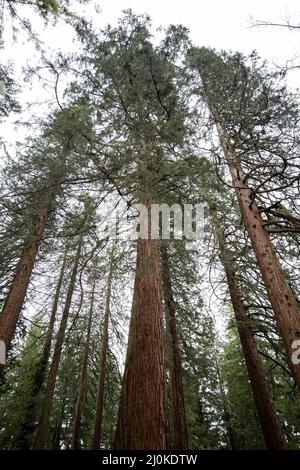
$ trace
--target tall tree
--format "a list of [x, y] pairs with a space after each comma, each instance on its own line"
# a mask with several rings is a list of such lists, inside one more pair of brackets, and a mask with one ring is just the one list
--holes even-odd
[[[118, 191], [130, 192], [133, 200], [145, 206], [150, 214], [152, 203], [161, 201], [157, 192], [160, 162], [167, 158], [169, 144], [182, 142], [185, 131], [183, 122], [182, 107], [177, 94], [175, 69], [168, 59], [168, 53], [173, 54], [177, 47], [181, 50], [181, 37], [175, 37], [156, 48], [150, 42], [149, 18], [137, 16], [128, 11], [118, 28], [105, 30], [100, 40], [89, 32], [85, 60], [87, 67], [84, 91], [94, 97], [93, 105], [99, 116], [101, 110], [102, 120], [111, 120], [112, 151], [115, 148], [122, 166], [121, 179], [117, 173]], [[162, 449], [166, 447], [166, 429], [164, 403], [163, 313], [160, 264], [157, 239], [139, 239], [137, 243], [137, 260], [131, 324], [129, 334], [128, 347], [115, 443], [117, 449]], [[103, 168], [101, 161], [94, 150], [93, 162], [99, 169]], [[98, 80], [91, 80], [91, 70], [97, 70]], [[97, 91], [99, 84], [106, 92], [100, 96]], [[100, 135], [94, 138], [94, 146], [98, 148]], [[123, 135], [122, 139], [118, 139], [120, 128]], [[111, 149], [103, 149], [106, 154], [111, 153]], [[92, 40], [93, 48], [89, 47]]]
[[95, 281], [93, 281], [92, 293], [91, 294], [90, 306], [87, 325], [87, 329], [84, 348], [83, 351], [81, 368], [80, 377], [79, 388], [76, 403], [75, 409], [73, 429], [72, 438], [72, 449], [80, 449], [80, 434], [82, 411], [83, 402], [85, 395], [86, 391], [87, 371], [89, 350], [90, 346], [90, 341], [92, 322], [94, 310]]
[[166, 449], [166, 425], [164, 415], [164, 361], [163, 348], [162, 297], [160, 279], [159, 257], [156, 240], [138, 240], [137, 261], [131, 324], [129, 334], [128, 346], [119, 414], [115, 439], [115, 449]]
[[57, 183], [48, 187], [41, 196], [41, 202], [37, 209], [36, 219], [33, 226], [32, 235], [25, 245], [17, 266], [13, 280], [0, 317], [0, 338], [5, 344], [7, 352], [9, 350], [23, 304], [39, 247], [42, 241], [44, 232], [46, 227], [53, 200], [57, 190]]
[[[0, 317], [0, 339], [6, 344], [6, 352], [10, 349], [11, 343], [16, 329], [38, 253], [44, 236], [50, 214], [53, 209], [54, 203], [65, 175], [66, 159], [69, 152], [72, 135], [61, 130], [61, 134], [56, 132], [55, 126], [59, 124], [61, 117], [59, 113], [52, 119], [52, 124], [44, 131], [42, 136], [33, 145], [30, 155], [20, 155], [18, 163], [12, 166], [11, 173], [18, 173], [23, 187], [22, 176], [26, 183], [27, 206], [25, 210], [29, 213], [29, 224], [27, 221], [27, 233], [9, 290], [6, 297]], [[38, 185], [32, 174], [38, 174]], [[22, 195], [24, 188], [19, 188], [20, 180], [17, 188]], [[33, 202], [27, 195], [33, 196]], [[43, 155], [38, 153], [43, 151]]]
[[108, 348], [109, 332], [110, 305], [111, 301], [112, 280], [114, 263], [113, 252], [114, 254], [114, 244], [110, 254], [108, 277], [105, 306], [102, 327], [101, 341], [100, 346], [99, 363], [98, 378], [96, 398], [96, 406], [94, 424], [91, 442], [91, 448], [95, 450], [100, 448], [101, 444], [102, 424], [103, 419], [104, 397], [106, 370], [107, 352]]
[[61, 292], [66, 267], [67, 257], [67, 250], [66, 248], [63, 258], [60, 272], [55, 291], [51, 313], [41, 356], [36, 366], [35, 372], [32, 385], [30, 397], [28, 401], [24, 420], [21, 428], [18, 446], [22, 449], [30, 449], [34, 432], [37, 412], [37, 402], [44, 384], [48, 364], [49, 360], [53, 333]]
[[287, 445], [272, 399], [268, 386], [265, 372], [259, 354], [251, 328], [245, 307], [243, 303], [241, 291], [235, 270], [232, 257], [227, 245], [225, 236], [216, 219], [216, 211], [212, 209], [211, 214], [213, 226], [218, 240], [221, 261], [224, 267], [231, 299], [239, 333], [252, 391], [254, 398], [267, 449], [286, 449]]
[[170, 374], [172, 401], [173, 424], [174, 434], [174, 449], [188, 449], [185, 406], [183, 390], [182, 375], [182, 369], [178, 337], [175, 313], [175, 306], [168, 256], [168, 252], [166, 246], [161, 244], [160, 248], [162, 264], [162, 270], [163, 288], [166, 317], [167, 332], [169, 338], [171, 353], [170, 351], [171, 359]]
[[[286, 351], [289, 365], [300, 391], [300, 367], [292, 361], [294, 341], [300, 339], [300, 310], [296, 299], [288, 283], [269, 235], [264, 225], [261, 213], [255, 199], [255, 191], [249, 186], [247, 177], [242, 168], [240, 160], [235, 150], [234, 137], [230, 136], [228, 129], [231, 125], [229, 109], [233, 110], [234, 119], [237, 119], [238, 112], [236, 108], [240, 106], [240, 112], [248, 113], [244, 118], [246, 125], [241, 121], [241, 129], [246, 133], [254, 132], [257, 121], [257, 109], [253, 110], [255, 104], [263, 109], [265, 115], [260, 118], [276, 123], [276, 119], [280, 119], [282, 112], [278, 107], [278, 103], [272, 94], [273, 90], [269, 90], [268, 102], [262, 101], [266, 88], [262, 77], [257, 77], [258, 73], [254, 70], [253, 79], [239, 56], [228, 59], [227, 63], [212, 51], [203, 48], [195, 56], [195, 66], [201, 76], [203, 91], [215, 123], [232, 179], [232, 183], [238, 200], [241, 212], [261, 273]], [[224, 83], [231, 83], [231, 88], [234, 79], [236, 84], [236, 92], [223, 94]], [[261, 92], [251, 103], [254, 90], [247, 91], [254, 84], [260, 86]], [[215, 80], [212, 75], [218, 66], [218, 74]], [[290, 114], [295, 115], [295, 109], [291, 108]], [[226, 109], [222, 114], [221, 107]], [[286, 121], [285, 116], [281, 120]]]
[[43, 449], [46, 443], [49, 419], [51, 411], [55, 388], [60, 359], [62, 351], [66, 329], [71, 305], [73, 295], [75, 287], [79, 264], [83, 241], [83, 231], [79, 237], [77, 249], [75, 256], [71, 275], [64, 307], [56, 340], [51, 364], [46, 385], [46, 389], [41, 412], [39, 419], [37, 430], [33, 446], [34, 449]]

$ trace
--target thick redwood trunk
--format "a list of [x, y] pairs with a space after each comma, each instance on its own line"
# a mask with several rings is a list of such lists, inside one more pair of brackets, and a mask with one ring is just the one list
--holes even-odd
[[43, 449], [46, 441], [49, 422], [56, 381], [59, 365], [68, 319], [70, 308], [75, 286], [81, 251], [83, 236], [81, 235], [78, 245], [68, 289], [64, 309], [62, 315], [51, 364], [47, 382], [45, 396], [43, 402], [43, 406], [40, 417], [33, 447], [35, 449]]
[[0, 340], [4, 341], [7, 353], [10, 348], [13, 337], [24, 301], [29, 283], [36, 258], [43, 236], [47, 223], [51, 205], [57, 190], [56, 186], [51, 186], [43, 193], [42, 198], [43, 198], [38, 211], [33, 229], [33, 233], [30, 239], [24, 248], [16, 268], [14, 277], [0, 317]]
[[230, 253], [227, 247], [225, 237], [220, 229], [214, 221], [214, 227], [218, 238], [220, 253], [220, 258], [225, 270], [230, 295], [235, 315], [244, 356], [253, 395], [255, 402], [258, 415], [267, 449], [274, 450], [279, 450], [286, 449], [287, 445], [271, 396], [263, 366], [248, 319], [241, 295], [240, 286], [237, 280]]
[[175, 449], [187, 449], [188, 445], [186, 419], [183, 388], [182, 379], [182, 368], [178, 340], [175, 313], [175, 308], [173, 292], [172, 288], [168, 255], [167, 248], [161, 244], [160, 253], [161, 251], [162, 271], [163, 287], [166, 317], [167, 332], [170, 344], [170, 374], [172, 401], [173, 428], [174, 436], [173, 443]]
[[279, 331], [282, 337], [285, 349], [287, 353], [289, 365], [296, 382], [300, 391], [300, 365], [293, 364], [291, 359], [294, 351], [292, 347], [293, 342], [300, 339], [300, 309], [286, 279], [271, 241], [268, 233], [263, 226], [263, 221], [253, 196], [253, 192], [247, 185], [245, 175], [239, 167], [236, 156], [231, 146], [226, 132], [223, 126], [217, 121], [217, 127], [224, 152], [226, 158], [229, 166], [234, 186], [243, 218], [266, 288], [268, 296], [274, 312]]
[[19, 441], [17, 446], [21, 449], [30, 449], [35, 428], [35, 421], [37, 410], [36, 410], [38, 398], [41, 392], [45, 379], [46, 371], [49, 359], [54, 325], [57, 312], [60, 295], [65, 271], [67, 256], [67, 249], [64, 255], [56, 288], [49, 322], [47, 330], [42, 353], [39, 361], [37, 365], [32, 384], [30, 397], [28, 401], [25, 417], [21, 428]]
[[166, 449], [167, 434], [164, 405], [164, 359], [163, 336], [163, 316], [160, 266], [157, 240], [146, 239], [138, 239], [136, 275], [132, 312], [133, 318], [130, 326], [127, 355], [115, 441], [115, 449], [125, 450], [150, 449], [156, 450]]
[[95, 285], [94, 283], [92, 290], [90, 307], [87, 328], [81, 368], [79, 388], [76, 404], [75, 411], [71, 447], [76, 450], [80, 448], [80, 435], [81, 423], [82, 411], [83, 403], [86, 392], [86, 386], [87, 370], [89, 351], [90, 343], [91, 327], [93, 315], [94, 303], [94, 297]]
[[111, 290], [112, 282], [113, 260], [112, 256], [114, 251], [112, 249], [107, 286], [106, 301], [103, 321], [101, 342], [99, 360], [99, 366], [98, 381], [96, 399], [96, 405], [94, 425], [91, 444], [91, 449], [100, 449], [102, 428], [103, 411], [104, 403], [105, 374], [106, 370], [106, 362], [108, 343], [108, 331], [110, 311]]

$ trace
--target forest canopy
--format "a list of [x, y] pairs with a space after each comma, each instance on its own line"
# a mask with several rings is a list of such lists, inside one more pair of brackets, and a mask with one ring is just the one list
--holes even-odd
[[[300, 112], [298, 91], [288, 86], [288, 70], [273, 67], [254, 51], [250, 54], [195, 45], [186, 26], [172, 24], [155, 32], [150, 17], [125, 10], [116, 25], [99, 26], [84, 15], [85, 2], [32, 2], [4, 0], [0, 35], [12, 24], [17, 38], [25, 34], [36, 55], [20, 76], [11, 64], [0, 64], [0, 120], [3, 130], [8, 122], [14, 122], [17, 138], [0, 133], [0, 449], [189, 450], [300, 449], [300, 287], [299, 283], [300, 185]], [[50, 55], [35, 29], [36, 21], [55, 29], [62, 24], [73, 32], [75, 48]], [[22, 87], [29, 81], [39, 83], [46, 96], [40, 114], [30, 114], [31, 106], [23, 100]], [[25, 18], [26, 11], [31, 11], [32, 22]]]

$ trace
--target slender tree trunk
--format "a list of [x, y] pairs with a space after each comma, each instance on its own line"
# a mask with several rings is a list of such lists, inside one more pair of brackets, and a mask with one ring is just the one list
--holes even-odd
[[171, 386], [170, 371], [171, 366], [170, 363], [171, 357], [170, 346], [168, 345], [167, 332], [165, 329], [165, 372], [164, 376], [165, 390], [165, 408], [167, 428], [167, 435], [166, 437], [167, 449], [171, 449], [174, 441], [174, 429], [173, 408], [173, 399]]
[[115, 441], [115, 448], [124, 450], [151, 449], [155, 450], [166, 449], [167, 435], [164, 404], [164, 359], [163, 336], [163, 316], [160, 266], [157, 240], [147, 239], [138, 239], [136, 274], [132, 315], [132, 319], [130, 327], [127, 354]]
[[54, 297], [50, 318], [47, 330], [42, 353], [36, 368], [31, 389], [31, 393], [28, 402], [24, 420], [21, 429], [18, 446], [21, 450], [30, 449], [32, 443], [32, 439], [35, 429], [35, 420], [37, 412], [37, 404], [45, 379], [46, 371], [49, 359], [52, 339], [55, 320], [57, 312], [58, 306], [65, 270], [67, 258], [67, 248], [66, 250], [63, 259]]
[[235, 441], [235, 436], [233, 427], [232, 423], [230, 410], [228, 406], [228, 403], [226, 393], [224, 389], [222, 374], [221, 374], [217, 357], [217, 351], [215, 351], [216, 365], [215, 363], [217, 375], [218, 377], [220, 390], [222, 399], [222, 403], [224, 412], [224, 422], [227, 433], [230, 446], [231, 450], [237, 450], [237, 447]]
[[60, 443], [61, 437], [62, 425], [64, 417], [66, 404], [66, 398], [64, 397], [61, 405], [59, 417], [55, 426], [55, 429], [53, 435], [51, 449], [54, 450], [60, 450]]
[[33, 447], [35, 449], [43, 449], [45, 445], [45, 441], [47, 436], [48, 427], [55, 387], [59, 364], [64, 340], [70, 308], [75, 286], [79, 263], [83, 238], [83, 233], [79, 240], [69, 285], [64, 308], [56, 341], [54, 351], [47, 382], [45, 397], [43, 402], [43, 406], [40, 417]]
[[94, 425], [91, 444], [91, 449], [95, 450], [100, 449], [101, 441], [104, 398], [106, 362], [108, 343], [108, 331], [110, 312], [111, 290], [112, 284], [113, 262], [113, 247], [112, 249], [110, 259], [109, 271], [107, 285], [106, 301], [103, 321], [101, 342], [99, 360], [99, 366], [98, 381], [96, 397], [96, 405]]
[[91, 297], [91, 301], [89, 315], [88, 320], [87, 331], [85, 341], [85, 345], [83, 353], [83, 357], [81, 369], [79, 389], [76, 403], [74, 421], [72, 439], [72, 449], [80, 449], [80, 434], [82, 411], [83, 401], [85, 396], [86, 390], [86, 384], [87, 370], [89, 351], [92, 319], [93, 317], [94, 302], [95, 282], [94, 280]]
[[224, 153], [228, 163], [243, 219], [251, 241], [267, 292], [269, 299], [273, 309], [278, 327], [287, 353], [289, 366], [294, 377], [299, 390], [300, 390], [300, 366], [293, 363], [291, 359], [294, 351], [292, 347], [293, 342], [300, 339], [300, 310], [296, 299], [292, 292], [283, 272], [274, 248], [270, 239], [269, 233], [265, 230], [260, 212], [254, 199], [253, 189], [248, 188], [245, 175], [239, 165], [235, 154], [232, 148], [226, 131], [222, 125], [217, 121], [216, 123]]
[[166, 315], [166, 323], [171, 349], [170, 379], [171, 383], [173, 421], [174, 441], [174, 449], [187, 449], [188, 445], [186, 419], [182, 378], [182, 368], [178, 340], [175, 313], [175, 308], [173, 292], [172, 288], [168, 255], [167, 248], [162, 244], [160, 248], [161, 255], [162, 273], [164, 298]]
[[267, 450], [281, 450], [287, 448], [285, 437], [282, 431], [281, 426], [274, 407], [263, 366], [248, 319], [246, 311], [243, 303], [239, 284], [236, 276], [232, 258], [222, 231], [218, 226], [212, 215], [213, 223], [219, 244], [220, 254], [220, 258], [225, 270], [230, 295], [237, 323], [240, 338], [249, 378], [252, 391]]
[[44, 232], [46, 227], [52, 203], [57, 191], [57, 185], [48, 187], [42, 196], [42, 201], [39, 207], [35, 222], [33, 228], [33, 233], [24, 248], [16, 268], [14, 277], [0, 317], [0, 340], [4, 341], [7, 353], [9, 351], [14, 334], [27, 291], [32, 272], [40, 245], [42, 241]]

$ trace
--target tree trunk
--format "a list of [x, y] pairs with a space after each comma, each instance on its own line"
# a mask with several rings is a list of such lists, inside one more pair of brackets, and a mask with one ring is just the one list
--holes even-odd
[[254, 198], [253, 191], [247, 185], [245, 175], [238, 165], [237, 158], [231, 146], [226, 132], [223, 126], [218, 122], [216, 122], [217, 127], [224, 153], [230, 169], [233, 183], [235, 189], [243, 219], [251, 241], [267, 292], [288, 357], [288, 363], [300, 392], [300, 366], [293, 363], [291, 359], [294, 351], [292, 347], [293, 342], [300, 339], [300, 309], [286, 279], [271, 241], [269, 234], [264, 227], [262, 218]]
[[98, 386], [97, 384], [96, 404], [95, 417], [92, 439], [91, 444], [91, 449], [95, 450], [100, 449], [101, 442], [102, 424], [103, 415], [104, 397], [105, 378], [106, 366], [106, 360], [108, 344], [108, 331], [110, 312], [111, 290], [112, 283], [113, 263], [113, 247], [112, 249], [110, 259], [109, 273], [108, 277], [107, 286], [106, 300], [103, 323], [102, 330], [102, 334], [100, 350], [99, 361]]
[[70, 308], [75, 286], [79, 263], [83, 238], [83, 234], [81, 234], [78, 245], [68, 289], [64, 309], [62, 315], [51, 364], [47, 382], [45, 397], [43, 401], [43, 406], [40, 417], [33, 447], [35, 449], [43, 449], [45, 445], [45, 441], [47, 436], [48, 427], [55, 387], [58, 370], [67, 324]]
[[57, 186], [50, 186], [43, 194], [43, 199], [40, 205], [33, 228], [33, 232], [32, 236], [25, 246], [18, 262], [13, 280], [0, 317], [0, 340], [4, 341], [6, 348], [6, 353], [9, 351], [13, 337], [24, 301], [35, 262], [36, 258], [43, 236], [47, 223], [52, 203], [57, 191]]
[[91, 297], [91, 301], [86, 335], [80, 376], [80, 381], [75, 410], [72, 438], [72, 449], [76, 450], [80, 448], [80, 434], [82, 411], [83, 401], [85, 396], [86, 390], [86, 384], [87, 370], [89, 351], [92, 319], [93, 317], [94, 302], [95, 282], [94, 280]]
[[51, 449], [54, 450], [60, 450], [60, 443], [61, 437], [62, 425], [64, 417], [66, 404], [66, 398], [64, 397], [61, 405], [59, 417], [55, 425], [55, 427], [53, 435]]
[[220, 370], [217, 356], [218, 352], [216, 350], [214, 355], [216, 359], [216, 361], [215, 365], [218, 379], [219, 383], [220, 391], [222, 399], [224, 422], [228, 438], [229, 443], [231, 450], [237, 450], [237, 447], [235, 441], [235, 436], [234, 429], [232, 424], [231, 413], [228, 404], [226, 393], [224, 389], [223, 379]]
[[32, 439], [35, 429], [35, 420], [37, 412], [37, 404], [45, 379], [46, 371], [49, 359], [52, 339], [55, 320], [57, 312], [58, 306], [65, 270], [67, 258], [67, 248], [64, 255], [58, 280], [55, 292], [54, 299], [49, 322], [44, 343], [42, 354], [36, 367], [30, 394], [25, 415], [18, 442], [18, 447], [23, 450], [30, 449], [32, 443]]
[[224, 235], [212, 216], [214, 228], [218, 239], [220, 252], [220, 258], [225, 270], [230, 295], [234, 311], [241, 343], [245, 360], [252, 391], [267, 450], [282, 450], [287, 448], [285, 437], [282, 431], [281, 426], [274, 407], [263, 366], [248, 319], [246, 310], [243, 303], [239, 284], [237, 280], [232, 258], [227, 246]]
[[127, 355], [114, 447], [121, 450], [151, 449], [155, 450], [166, 449], [167, 434], [164, 405], [164, 361], [163, 338], [163, 316], [160, 266], [157, 240], [145, 239], [138, 239], [136, 273], [132, 312], [132, 319], [129, 334]]
[[172, 399], [173, 427], [174, 437], [173, 443], [175, 449], [187, 449], [188, 445], [186, 419], [183, 388], [182, 379], [182, 368], [178, 340], [175, 313], [175, 308], [173, 292], [171, 282], [169, 262], [167, 248], [163, 245], [161, 245], [160, 250], [161, 254], [163, 289], [165, 306], [167, 331], [170, 343], [171, 354], [170, 375]]

